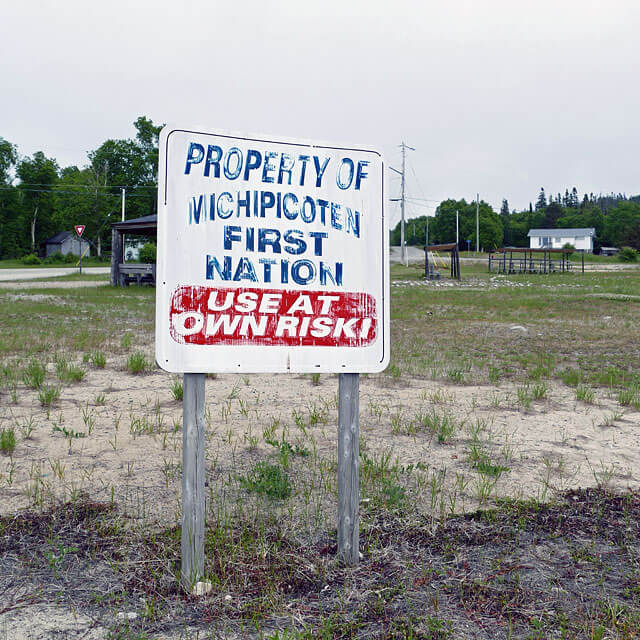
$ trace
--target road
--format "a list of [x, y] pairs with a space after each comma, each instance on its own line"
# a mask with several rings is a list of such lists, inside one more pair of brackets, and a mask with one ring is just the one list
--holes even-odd
[[[29, 280], [63, 276], [78, 273], [78, 267], [57, 267], [55, 268], [32, 268], [0, 269], [0, 281], [25, 280]], [[102, 275], [110, 273], [110, 267], [84, 267], [82, 273], [87, 275], [100, 274]]]

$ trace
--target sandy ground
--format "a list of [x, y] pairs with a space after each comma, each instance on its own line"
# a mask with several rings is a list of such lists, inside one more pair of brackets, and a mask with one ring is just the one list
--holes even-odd
[[[479, 440], [491, 459], [512, 469], [497, 484], [499, 494], [537, 498], [554, 489], [593, 485], [599, 479], [617, 487], [637, 487], [640, 482], [640, 412], [618, 405], [616, 396], [607, 390], [597, 390], [593, 404], [577, 402], [574, 389], [549, 382], [545, 398], [522, 407], [515, 386], [488, 387], [453, 385], [418, 379], [395, 382], [378, 376], [360, 376], [360, 422], [365, 452], [388, 452], [402, 464], [421, 463], [435, 469], [446, 469], [449, 480], [457, 474], [474, 475], [468, 459], [472, 428], [480, 423]], [[41, 492], [65, 499], [83, 490], [100, 500], [118, 499], [131, 514], [176, 519], [179, 508], [182, 404], [173, 399], [170, 387], [175, 378], [158, 370], [140, 377], [127, 374], [124, 358], [108, 360], [106, 370], [90, 368], [83, 382], [63, 387], [59, 400], [48, 413], [40, 406], [37, 391], [18, 388], [16, 405], [6, 390], [0, 397], [0, 428], [14, 427], [18, 442], [13, 457], [0, 456], [1, 513], [9, 513], [25, 507]], [[311, 411], [323, 415], [321, 422], [304, 428], [312, 434], [321, 456], [335, 456], [337, 423], [337, 376], [323, 375], [317, 387], [308, 376], [226, 375], [206, 380], [208, 437], [207, 456], [219, 465], [232, 456], [255, 458], [274, 450], [263, 442], [263, 431], [274, 419], [288, 428], [288, 441], [309, 444], [294, 420], [297, 414], [307, 421]], [[453, 417], [458, 426], [449, 443], [440, 444], [430, 432], [402, 435], [420, 415], [432, 412]], [[53, 365], [49, 364], [48, 378], [56, 377]]]

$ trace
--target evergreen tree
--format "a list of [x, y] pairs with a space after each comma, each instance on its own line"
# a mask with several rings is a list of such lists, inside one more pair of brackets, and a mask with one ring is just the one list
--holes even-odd
[[536, 203], [535, 210], [538, 211], [542, 211], [547, 205], [547, 201], [545, 192], [543, 187], [542, 186]]

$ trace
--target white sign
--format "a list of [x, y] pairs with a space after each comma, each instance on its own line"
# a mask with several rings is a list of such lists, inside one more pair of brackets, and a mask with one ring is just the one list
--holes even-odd
[[251, 136], [167, 126], [160, 133], [156, 315], [156, 360], [161, 367], [172, 372], [372, 372], [384, 370], [389, 361], [389, 311], [388, 234], [384, 203], [385, 197], [384, 159], [372, 149], [324, 144], [265, 136]]

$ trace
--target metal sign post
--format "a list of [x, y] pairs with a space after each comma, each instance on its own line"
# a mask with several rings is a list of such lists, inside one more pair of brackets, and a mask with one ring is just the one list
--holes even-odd
[[355, 145], [339, 145], [167, 125], [159, 136], [157, 292], [156, 297], [156, 360], [164, 370], [184, 374], [183, 453], [182, 584], [189, 590], [204, 577], [204, 473], [204, 374], [208, 372], [259, 373], [339, 373], [338, 478], [338, 553], [348, 565], [359, 562], [358, 535], [358, 373], [383, 371], [389, 362], [389, 301], [388, 226], [385, 216], [385, 176], [383, 159], [377, 151]]
[[79, 273], [82, 274], [82, 259], [83, 255], [82, 246], [82, 242], [81, 238], [83, 233], [85, 229], [85, 225], [75, 225], [75, 230], [78, 238], [79, 246]]

